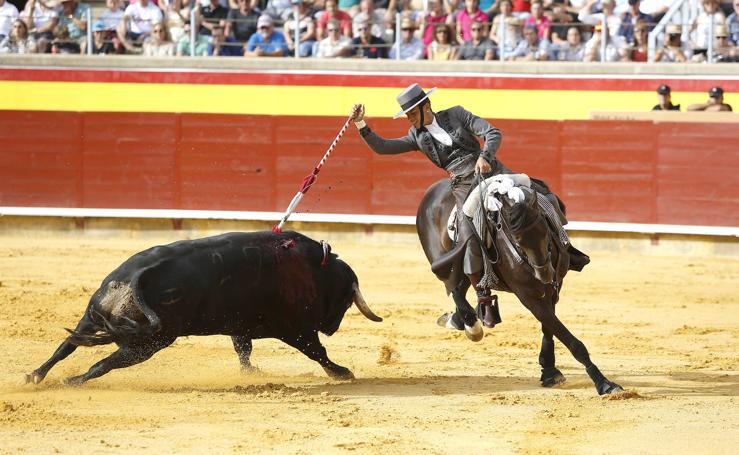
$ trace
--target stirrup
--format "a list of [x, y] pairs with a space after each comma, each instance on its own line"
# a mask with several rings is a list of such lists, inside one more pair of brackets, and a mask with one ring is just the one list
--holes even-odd
[[502, 321], [499, 310], [498, 299], [497, 295], [491, 295], [489, 290], [477, 290], [478, 298], [478, 304], [476, 310], [478, 317], [483, 323], [485, 327], [493, 328], [497, 324], [501, 323]]

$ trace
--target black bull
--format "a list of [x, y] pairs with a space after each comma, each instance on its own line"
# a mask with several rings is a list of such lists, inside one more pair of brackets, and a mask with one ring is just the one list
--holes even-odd
[[[623, 390], [619, 385], [608, 380], [591, 360], [586, 346], [570, 332], [555, 314], [555, 308], [564, 279], [570, 264], [569, 252], [555, 241], [546, 221], [539, 212], [536, 191], [525, 191], [525, 201], [515, 204], [504, 198], [502, 230], [517, 246], [527, 260], [518, 262], [499, 235], [493, 241], [498, 262], [492, 267], [507, 287], [499, 290], [512, 292], [541, 324], [543, 335], [539, 361], [542, 368], [541, 383], [545, 386], [552, 386], [564, 382], [564, 377], [555, 365], [554, 337], [560, 340], [578, 361], [584, 365], [599, 394], [609, 394]], [[455, 203], [448, 180], [441, 180], [430, 187], [424, 195], [417, 214], [417, 231], [427, 258], [431, 263], [451, 249], [454, 244], [447, 234], [446, 223]], [[457, 268], [445, 282], [453, 297], [457, 309], [467, 326], [471, 326], [477, 322], [477, 315], [464, 296], [471, 285], [469, 278], [464, 276]]]
[[346, 379], [353, 378], [351, 371], [330, 361], [318, 337], [318, 331], [330, 336], [338, 329], [344, 315], [353, 302], [368, 319], [382, 321], [369, 309], [359, 290], [357, 277], [348, 265], [317, 242], [295, 232], [258, 232], [254, 233], [231, 233], [195, 240], [185, 240], [148, 249], [133, 256], [107, 276], [92, 297], [82, 319], [49, 360], [26, 377], [27, 382], [40, 383], [54, 365], [71, 354], [77, 347], [116, 343], [120, 349], [91, 367], [87, 373], [66, 379], [67, 383], [77, 385], [116, 369], [143, 362], [181, 336], [200, 335], [230, 335], [243, 368], [249, 369], [253, 339], [277, 338], [319, 363], [330, 377]]

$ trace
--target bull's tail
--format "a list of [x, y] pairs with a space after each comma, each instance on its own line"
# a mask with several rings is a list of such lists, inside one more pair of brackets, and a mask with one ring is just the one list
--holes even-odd
[[64, 329], [70, 334], [67, 340], [75, 346], [94, 346], [110, 344], [114, 342], [114, 337], [110, 334], [105, 332], [85, 333], [66, 328]]

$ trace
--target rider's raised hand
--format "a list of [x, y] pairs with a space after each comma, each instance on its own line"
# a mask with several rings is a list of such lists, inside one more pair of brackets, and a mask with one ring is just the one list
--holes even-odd
[[351, 120], [354, 122], [358, 122], [362, 121], [365, 113], [365, 109], [363, 104], [355, 104], [352, 109], [351, 114]]

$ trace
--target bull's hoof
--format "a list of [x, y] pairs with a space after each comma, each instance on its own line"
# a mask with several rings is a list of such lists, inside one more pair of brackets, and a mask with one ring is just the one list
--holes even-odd
[[616, 393], [623, 391], [623, 388], [619, 385], [609, 380], [605, 379], [599, 385], [598, 383], [597, 390], [599, 395], [608, 395]]
[[249, 364], [247, 365], [242, 365], [241, 368], [241, 372], [245, 374], [255, 374], [261, 371], [254, 365]]
[[562, 373], [555, 367], [550, 367], [548, 368], [543, 368], [540, 380], [543, 387], [551, 388], [563, 383], [567, 380]]
[[464, 324], [455, 317], [456, 312], [449, 312], [441, 315], [437, 320], [437, 325], [444, 328], [455, 330], [464, 330]]
[[75, 377], [70, 377], [62, 379], [62, 384], [73, 387], [79, 387], [85, 382], [83, 377], [81, 376], [73, 376]]
[[325, 369], [326, 373], [333, 379], [340, 380], [351, 380], [355, 379], [354, 374], [348, 369], [344, 367], [338, 367], [340, 368], [329, 369]]
[[32, 383], [37, 385], [38, 384], [43, 381], [44, 378], [45, 377], [36, 372], [32, 372], [34, 373], [26, 374], [25, 376], [25, 380], [26, 384], [28, 384]]
[[464, 329], [466, 337], [470, 340], [474, 342], [478, 342], [483, 339], [484, 334], [483, 330], [482, 325], [478, 319], [471, 327], [465, 324]]

